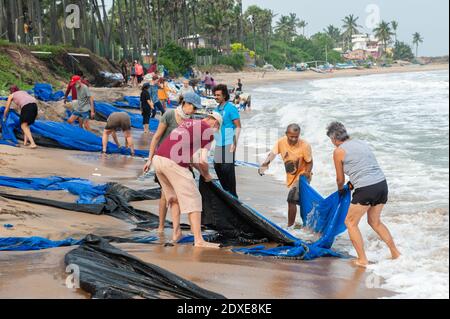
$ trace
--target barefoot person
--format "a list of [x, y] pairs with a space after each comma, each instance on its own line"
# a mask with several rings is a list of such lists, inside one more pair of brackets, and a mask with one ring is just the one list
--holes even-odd
[[106, 153], [109, 137], [111, 134], [116, 144], [119, 148], [121, 147], [117, 136], [117, 131], [123, 131], [125, 142], [125, 147], [130, 148], [132, 157], [134, 154], [134, 145], [132, 136], [131, 131], [131, 122], [130, 117], [127, 113], [123, 112], [114, 112], [108, 117], [107, 122], [105, 129], [103, 133], [102, 142], [103, 148], [102, 153]]
[[[194, 236], [194, 244], [196, 247], [211, 248], [218, 248], [219, 245], [206, 242], [203, 238], [201, 231], [201, 213], [203, 209], [201, 194], [189, 168], [191, 165], [199, 170], [206, 182], [210, 182], [213, 179], [209, 172], [208, 157], [208, 153], [214, 138], [214, 131], [220, 129], [222, 122], [221, 114], [214, 113], [202, 120], [195, 120], [189, 119], [182, 122], [180, 126], [171, 133], [169, 137], [161, 144], [153, 158], [153, 164], [157, 176], [160, 182], [168, 203], [169, 207], [178, 206], [181, 214], [188, 214], [191, 226], [191, 230]], [[173, 239], [176, 243], [182, 236], [181, 231], [173, 234]]]
[[358, 258], [352, 262], [358, 266], [365, 267], [369, 264], [364, 248], [364, 244], [362, 236], [358, 226], [361, 219], [367, 212], [368, 216], [368, 223], [387, 245], [391, 252], [393, 259], [397, 259], [400, 254], [388, 229], [381, 221], [381, 213], [388, 200], [388, 186], [385, 176], [368, 144], [362, 141], [355, 139], [351, 139], [342, 123], [334, 122], [327, 127], [327, 135], [336, 147], [334, 154], [334, 162], [336, 170], [338, 190], [343, 191], [345, 180], [345, 175], [349, 176], [351, 188], [355, 189], [353, 195], [352, 202], [345, 223], [348, 229], [349, 236], [357, 253]]
[[[163, 115], [160, 121], [160, 123], [151, 143], [149, 153], [149, 159], [144, 168], [145, 173], [150, 169], [154, 155], [156, 150], [166, 139], [183, 121], [189, 119], [196, 109], [200, 109], [202, 106], [200, 97], [194, 93], [186, 93], [183, 102], [176, 110], [170, 110]], [[164, 231], [167, 212], [167, 202], [163, 191], [159, 204], [159, 226], [158, 230], [160, 233]], [[176, 222], [180, 217], [179, 205], [172, 205], [172, 217], [174, 234], [178, 234], [181, 232], [179, 222], [177, 225]], [[156, 178], [155, 182], [159, 183], [158, 179]]]
[[294, 226], [297, 213], [297, 205], [299, 205], [299, 180], [301, 176], [306, 176], [310, 182], [312, 175], [313, 162], [311, 146], [304, 140], [300, 138], [301, 130], [300, 126], [297, 124], [292, 124], [287, 127], [286, 136], [278, 141], [268, 156], [266, 160], [261, 166], [259, 170], [260, 175], [263, 175], [267, 170], [271, 162], [280, 154], [284, 162], [285, 166], [287, 180], [286, 181], [287, 186], [290, 190], [288, 196], [288, 228]]
[[151, 83], [144, 83], [142, 89], [140, 97], [140, 107], [143, 119], [144, 133], [144, 134], [148, 134], [150, 133], [149, 129], [150, 117], [151, 117], [154, 106], [152, 102], [149, 90], [151, 85], [149, 84]]
[[23, 143], [26, 147], [30, 142], [30, 148], [35, 148], [37, 147], [31, 133], [30, 126], [34, 123], [36, 119], [38, 114], [38, 110], [37, 103], [36, 99], [24, 91], [20, 91], [17, 86], [11, 86], [10, 90], [10, 94], [7, 101], [6, 106], [4, 113], [4, 121], [6, 121], [10, 108], [13, 102], [17, 107], [17, 108], [20, 113], [20, 120], [21, 128], [24, 134], [24, 139]]

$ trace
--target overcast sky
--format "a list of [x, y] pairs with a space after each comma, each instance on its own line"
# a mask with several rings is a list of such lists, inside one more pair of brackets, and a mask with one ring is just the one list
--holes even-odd
[[255, 5], [272, 10], [276, 13], [286, 15], [291, 12], [295, 13], [302, 19], [308, 21], [307, 34], [311, 35], [324, 29], [327, 25], [332, 24], [338, 27], [342, 26], [342, 20], [346, 15], [353, 14], [359, 17], [358, 23], [363, 26], [366, 33], [370, 33], [372, 24], [378, 12], [381, 19], [388, 21], [395, 20], [399, 22], [398, 39], [411, 45], [413, 33], [420, 32], [425, 41], [419, 49], [419, 55], [435, 56], [448, 55], [449, 51], [449, 0], [342, 0], [338, 1], [324, 0], [307, 1], [303, 0], [243, 0], [244, 9], [251, 5]]

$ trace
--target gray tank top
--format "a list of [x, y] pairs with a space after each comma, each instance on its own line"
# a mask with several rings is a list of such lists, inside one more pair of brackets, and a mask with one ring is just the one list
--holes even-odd
[[343, 164], [344, 166], [344, 173], [349, 177], [352, 184], [354, 185], [355, 189], [369, 186], [377, 184], [385, 180], [385, 176], [378, 163], [372, 151], [366, 142], [359, 140], [352, 140], [347, 141], [340, 146], [340, 148], [344, 149], [346, 153]]

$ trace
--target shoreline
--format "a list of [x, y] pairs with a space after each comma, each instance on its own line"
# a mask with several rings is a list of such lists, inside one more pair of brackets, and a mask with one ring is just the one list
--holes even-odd
[[294, 81], [327, 79], [345, 77], [351, 77], [382, 74], [411, 73], [414, 72], [440, 71], [449, 70], [449, 64], [430, 64], [428, 65], [417, 65], [384, 67], [376, 67], [369, 69], [336, 70], [331, 73], [321, 74], [310, 70], [301, 72], [283, 70], [279, 71], [249, 71], [229, 73], [222, 73], [212, 74], [217, 83], [224, 83], [230, 86], [234, 86], [239, 78], [240, 78], [245, 86], [251, 86], [263, 84], [267, 84], [271, 82], [278, 83], [282, 83]]

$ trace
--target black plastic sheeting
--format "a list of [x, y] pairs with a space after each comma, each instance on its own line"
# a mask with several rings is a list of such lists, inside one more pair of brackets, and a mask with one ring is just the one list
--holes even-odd
[[206, 290], [180, 277], [157, 266], [144, 262], [109, 244], [107, 240], [90, 234], [85, 239], [83, 245], [65, 255], [65, 265], [78, 265], [80, 272], [80, 287], [85, 291], [91, 294], [92, 298], [101, 299], [212, 299], [226, 299], [222, 295]]
[[108, 189], [105, 194], [106, 204], [85, 204], [87, 205], [52, 200], [44, 198], [38, 198], [34, 197], [17, 195], [0, 192], [0, 196], [5, 198], [53, 207], [66, 210], [98, 215], [108, 215], [119, 219], [137, 224], [144, 222], [147, 228], [157, 228], [159, 224], [159, 217], [149, 212], [133, 208], [128, 202], [130, 201], [153, 200], [160, 198], [160, 189], [155, 189], [140, 191], [133, 190], [119, 184], [112, 183], [108, 185]]
[[266, 242], [272, 242], [289, 245], [294, 243], [293, 238], [288, 237], [264, 218], [260, 218], [251, 208], [245, 205], [233, 196], [222, 189], [217, 182], [205, 183], [201, 178], [199, 186], [203, 201], [202, 224], [208, 228], [217, 231], [219, 235], [216, 241], [226, 245], [251, 245]]

